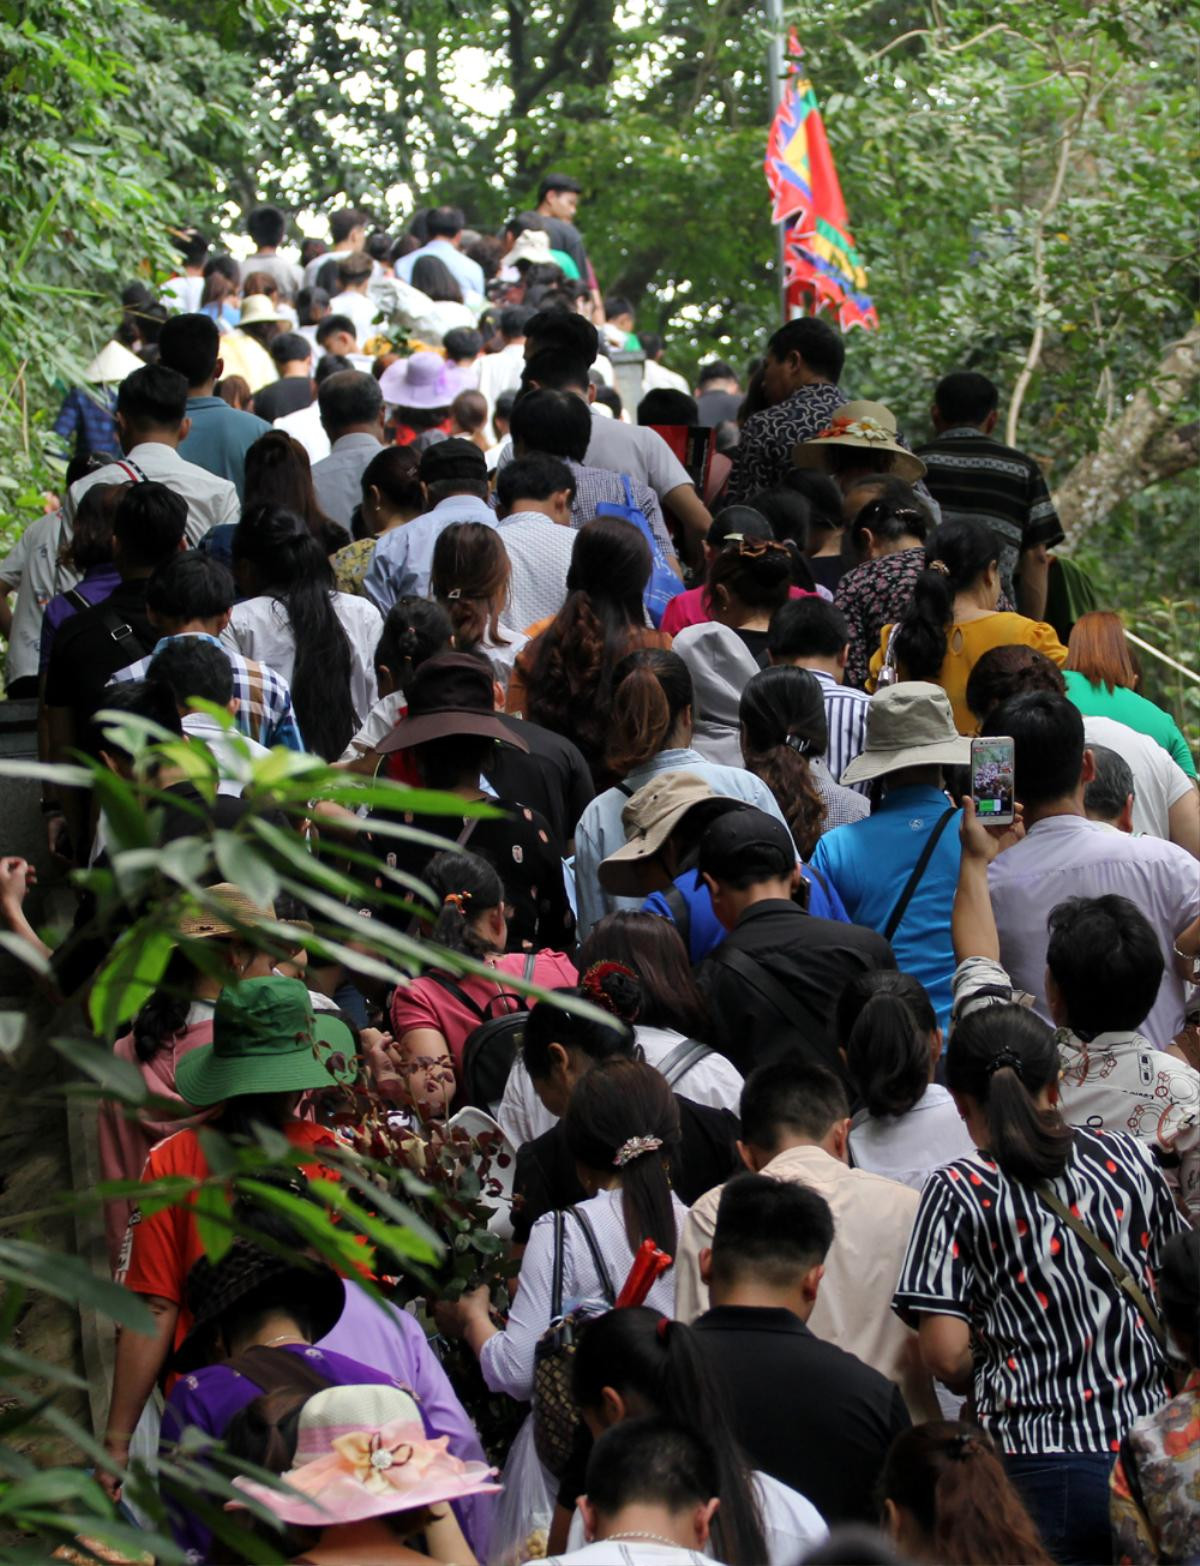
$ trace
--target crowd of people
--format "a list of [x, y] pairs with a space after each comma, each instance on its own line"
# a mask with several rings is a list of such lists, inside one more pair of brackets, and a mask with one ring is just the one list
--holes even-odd
[[[355, 907], [426, 944], [423, 968], [398, 986], [282, 948], [267, 922], [320, 923], [304, 903], [268, 908], [223, 882], [177, 924], [169, 967], [114, 1049], [153, 1097], [145, 1108], [102, 1103], [97, 1134], [104, 1178], [133, 1183], [208, 1176], [207, 1126], [236, 1143], [274, 1132], [303, 1157], [286, 1187], [298, 1211], [355, 1145], [333, 1110], [352, 1079], [416, 1142], [454, 1123], [505, 1148], [494, 1216], [512, 1286], [503, 1310], [488, 1283], [399, 1308], [317, 1258], [277, 1206], [239, 1197], [239, 1239], [212, 1261], [193, 1205], [110, 1201], [105, 1223], [113, 1275], [148, 1305], [153, 1329], [119, 1334], [100, 1476], [114, 1498], [131, 1453], [243, 1465], [228, 1514], [292, 1561], [794, 1565], [802, 1561], [1181, 1562], [1200, 1557], [1200, 805], [1193, 752], [1171, 717], [1139, 691], [1141, 669], [1116, 613], [1065, 608], [1051, 552], [1063, 535], [1038, 461], [995, 438], [999, 388], [977, 371], [949, 371], [932, 390], [930, 441], [842, 387], [846, 344], [820, 317], [784, 323], [745, 372], [712, 360], [688, 383], [624, 298], [602, 294], [578, 226], [579, 183], [556, 173], [500, 233], [472, 231], [456, 208], [425, 211], [397, 238], [346, 208], [293, 261], [282, 211], [256, 208], [241, 263], [186, 230], [175, 277], [126, 290], [120, 327], [60, 410], [64, 493], [0, 565], [9, 698], [35, 697], [42, 759], [91, 755], [128, 778], [133, 763], [104, 712], [141, 716], [213, 755], [221, 783], [213, 802], [183, 768], [158, 772], [162, 841], [240, 822], [249, 770], [275, 747], [462, 800], [464, 811], [318, 806], [306, 846], [357, 881]], [[53, 953], [25, 915], [31, 864], [0, 859], [0, 916], [79, 995], [106, 954], [89, 905]], [[46, 846], [61, 865], [84, 867], [107, 851], [100, 798], [45, 782]], [[1015, 819], [988, 827], [970, 789], [973, 736], [1013, 743]], [[219, 1499], [170, 1491], [171, 1529], [192, 1562], [246, 1559], [221, 1535]], [[517, 1415], [500, 1438], [482, 1419], [499, 1399]], [[386, 1295], [395, 1272], [363, 1259]]]

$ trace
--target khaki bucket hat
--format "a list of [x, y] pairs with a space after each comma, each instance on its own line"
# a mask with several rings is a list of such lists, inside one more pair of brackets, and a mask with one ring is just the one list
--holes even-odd
[[911, 681], [881, 688], [872, 698], [868, 708], [866, 746], [841, 775], [841, 784], [849, 786], [913, 766], [966, 765], [970, 763], [970, 739], [957, 733], [949, 699], [941, 687], [932, 683]]

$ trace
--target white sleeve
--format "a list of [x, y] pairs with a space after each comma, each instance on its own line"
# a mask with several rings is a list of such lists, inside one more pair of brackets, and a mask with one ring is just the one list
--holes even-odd
[[480, 1364], [483, 1377], [490, 1390], [508, 1393], [518, 1401], [528, 1401], [533, 1387], [536, 1344], [550, 1324], [553, 1276], [554, 1214], [545, 1214], [534, 1225], [522, 1260], [518, 1288], [506, 1329], [487, 1340], [481, 1349]]
[[9, 554], [0, 563], [0, 585], [10, 590], [20, 586], [27, 564], [29, 527], [18, 538]]
[[1163, 749], [1166, 764], [1162, 769], [1164, 787], [1168, 808], [1193, 791], [1196, 786], [1170, 754]]

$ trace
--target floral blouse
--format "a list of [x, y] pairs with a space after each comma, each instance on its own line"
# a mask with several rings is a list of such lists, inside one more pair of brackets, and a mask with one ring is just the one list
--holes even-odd
[[864, 562], [842, 577], [835, 592], [834, 603], [846, 616], [850, 634], [850, 652], [845, 674], [846, 684], [862, 689], [866, 686], [870, 658], [878, 646], [884, 626], [898, 621], [912, 598], [916, 578], [924, 566], [925, 552], [923, 547], [913, 547]]

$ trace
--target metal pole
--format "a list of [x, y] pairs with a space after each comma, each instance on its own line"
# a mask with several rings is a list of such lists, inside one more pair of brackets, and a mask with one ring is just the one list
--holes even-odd
[[[785, 68], [783, 0], [766, 0], [766, 13], [770, 31], [767, 62], [770, 117], [772, 123], [782, 98]], [[787, 321], [785, 249], [787, 226], [781, 222], [776, 229], [776, 252], [781, 323]]]

